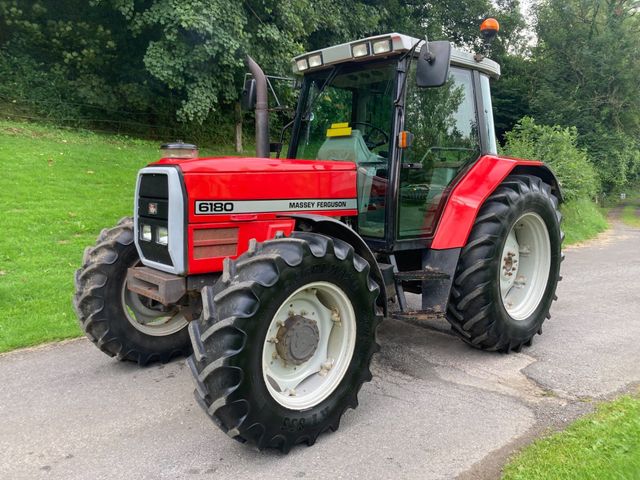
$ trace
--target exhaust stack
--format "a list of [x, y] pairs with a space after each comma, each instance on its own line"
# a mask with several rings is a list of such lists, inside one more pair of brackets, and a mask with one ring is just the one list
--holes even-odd
[[246, 64], [256, 82], [255, 86], [256, 90], [255, 117], [256, 157], [270, 158], [269, 128], [268, 109], [268, 99], [267, 82], [265, 74], [258, 64], [247, 54], [246, 60]]

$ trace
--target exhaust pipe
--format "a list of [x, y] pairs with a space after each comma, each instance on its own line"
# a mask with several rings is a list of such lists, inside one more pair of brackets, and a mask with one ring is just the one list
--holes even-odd
[[256, 144], [256, 157], [270, 158], [269, 128], [268, 109], [268, 99], [267, 82], [265, 74], [258, 64], [247, 54], [246, 60], [246, 64], [256, 82], [255, 126]]

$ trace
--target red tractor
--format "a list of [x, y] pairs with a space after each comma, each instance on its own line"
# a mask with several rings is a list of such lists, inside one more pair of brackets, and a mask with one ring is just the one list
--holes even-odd
[[[407, 320], [445, 318], [459, 337], [473, 347], [500, 352], [518, 351], [540, 333], [555, 295], [561, 262], [560, 187], [552, 172], [542, 162], [498, 157], [491, 105], [490, 78], [499, 78], [499, 65], [488, 59], [453, 49], [448, 42], [427, 42], [395, 33], [337, 45], [294, 58], [293, 69], [301, 78], [301, 88], [286, 159], [270, 158], [269, 137], [267, 119], [267, 79], [254, 61], [247, 61], [254, 78], [245, 87], [246, 101], [255, 106], [257, 158], [198, 158], [194, 145], [167, 144], [164, 158], [140, 170], [137, 181], [134, 216], [101, 233], [95, 246], [87, 249], [76, 277], [75, 308], [86, 335], [106, 354], [143, 364], [193, 352], [187, 361], [195, 378], [197, 400], [220, 429], [235, 439], [287, 451], [297, 443], [313, 444], [321, 432], [337, 429], [344, 410], [357, 407], [357, 395], [364, 382], [371, 380], [370, 361], [377, 349], [376, 330], [385, 315]], [[422, 308], [409, 309], [405, 292], [421, 294]]]

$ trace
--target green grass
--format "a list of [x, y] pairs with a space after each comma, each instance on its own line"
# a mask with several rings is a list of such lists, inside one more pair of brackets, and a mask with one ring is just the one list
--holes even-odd
[[593, 238], [599, 233], [607, 229], [608, 225], [605, 215], [602, 210], [591, 200], [584, 198], [565, 203], [562, 207], [563, 219], [562, 227], [566, 235], [565, 241], [565, 245], [569, 245]]
[[517, 455], [504, 469], [503, 480], [560, 480], [564, 479], [597, 480], [629, 480], [640, 479], [640, 396], [623, 396], [617, 400], [599, 405], [596, 412], [577, 421], [564, 431], [536, 441]]
[[640, 227], [640, 205], [634, 205], [627, 205], [623, 207], [621, 217], [622, 221], [626, 224], [635, 227]]
[[[0, 237], [0, 352], [50, 341], [75, 337], [81, 334], [71, 304], [74, 271], [80, 264], [84, 248], [92, 244], [101, 229], [115, 224], [120, 217], [131, 215], [137, 170], [159, 157], [158, 144], [124, 137], [106, 136], [84, 131], [74, 132], [30, 124], [0, 121], [0, 157], [3, 168], [0, 183], [1, 232]], [[204, 153], [213, 154], [231, 154], [231, 149]]]

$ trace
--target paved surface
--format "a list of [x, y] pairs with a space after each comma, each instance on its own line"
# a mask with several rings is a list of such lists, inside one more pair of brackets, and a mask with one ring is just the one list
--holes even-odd
[[553, 316], [545, 325], [544, 335], [535, 339], [534, 346], [519, 354], [503, 355], [474, 351], [452, 336], [433, 330], [445, 328], [440, 322], [426, 327], [387, 320], [379, 332], [383, 350], [373, 363], [374, 380], [362, 389], [359, 409], [346, 413], [339, 432], [322, 436], [314, 448], [297, 447], [287, 457], [271, 451], [259, 452], [228, 439], [212, 425], [193, 401], [191, 379], [183, 360], [144, 369], [110, 360], [84, 339], [0, 356], [0, 479], [83, 479], [122, 478], [140, 479], [259, 478], [410, 478], [495, 477], [507, 453], [547, 426], [561, 424], [590, 409], [593, 399], [607, 397], [640, 380], [640, 231], [617, 225], [614, 232], [590, 246], [568, 250]]

